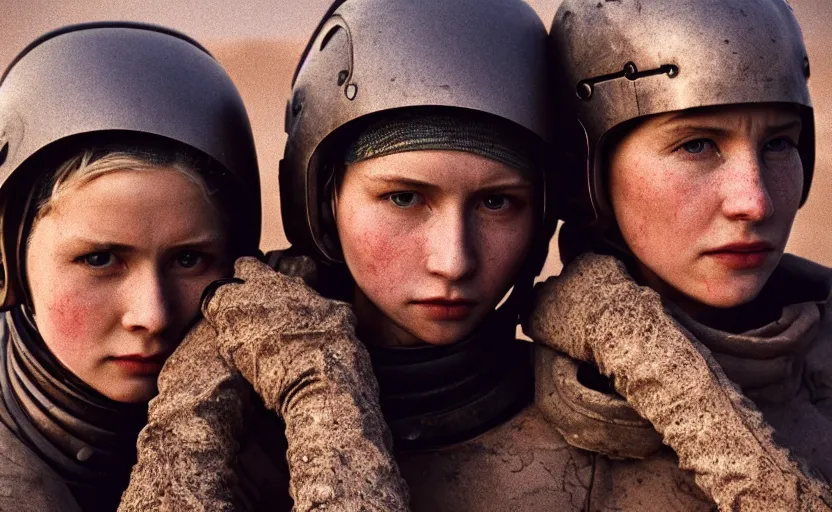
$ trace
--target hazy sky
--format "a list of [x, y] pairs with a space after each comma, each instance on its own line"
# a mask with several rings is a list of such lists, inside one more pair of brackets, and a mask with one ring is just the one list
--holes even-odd
[[[0, 0], [0, 33], [2, 37], [0, 62], [4, 67], [11, 57], [6, 54], [22, 47], [39, 34], [68, 23], [112, 19], [144, 21], [166, 25], [183, 31], [200, 40], [258, 38], [306, 39], [330, 4], [330, 0], [115, 0], [108, 1], [94, 0]], [[530, 0], [544, 19], [550, 20], [561, 0]]]
[[[16, 52], [41, 33], [66, 24], [87, 21], [112, 19], [145, 21], [174, 27], [200, 40], [264, 38], [306, 39], [330, 3], [330, 0], [112, 0], [0, 0], [0, 65], [3, 69]], [[827, 30], [832, 20], [832, 0], [791, 0], [808, 38], [816, 31]], [[527, 0], [538, 12], [548, 26], [561, 0]]]

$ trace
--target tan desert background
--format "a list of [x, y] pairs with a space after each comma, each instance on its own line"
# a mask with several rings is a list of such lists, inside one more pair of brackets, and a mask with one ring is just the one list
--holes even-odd
[[[78, 0], [71, 2], [52, 0], [0, 0], [0, 69], [4, 69], [19, 50], [40, 34], [66, 24], [99, 20], [134, 20], [166, 25], [183, 31], [206, 45], [226, 68], [240, 90], [250, 115], [258, 150], [263, 187], [264, 225], [262, 247], [267, 250], [288, 246], [282, 231], [278, 199], [277, 171], [284, 144], [283, 114], [290, 87], [291, 76], [305, 42], [329, 5], [331, 0], [162, 0], [126, 1]], [[832, 0], [790, 0], [803, 29], [812, 65], [811, 87], [815, 104], [818, 153], [813, 187], [809, 200], [798, 215], [788, 250], [832, 267], [832, 148], [829, 144], [832, 126]], [[548, 27], [561, 0], [528, 0]], [[557, 256], [553, 251], [544, 270], [546, 274], [558, 271]]]

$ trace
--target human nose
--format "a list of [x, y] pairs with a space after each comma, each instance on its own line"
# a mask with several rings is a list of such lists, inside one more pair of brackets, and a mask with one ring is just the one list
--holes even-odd
[[432, 274], [440, 276], [449, 281], [457, 281], [462, 280], [474, 273], [478, 261], [471, 243], [470, 227], [463, 211], [446, 211], [435, 218], [429, 231], [426, 244], [427, 256], [427, 270]]
[[163, 276], [157, 269], [146, 269], [127, 282], [123, 292], [125, 308], [122, 318], [122, 326], [129, 331], [144, 331], [149, 334], [158, 335], [168, 328], [170, 321], [170, 299], [167, 293]]
[[749, 147], [735, 157], [723, 186], [723, 212], [730, 219], [758, 223], [770, 218], [774, 212], [774, 206], [764, 177], [765, 167], [762, 155]]

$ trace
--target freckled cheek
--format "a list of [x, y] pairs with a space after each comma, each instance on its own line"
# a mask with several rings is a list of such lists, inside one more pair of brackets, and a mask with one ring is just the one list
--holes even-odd
[[803, 182], [804, 178], [802, 165], [798, 157], [796, 159], [783, 167], [772, 172], [766, 177], [766, 184], [776, 215], [783, 217], [793, 217], [798, 209], [803, 190]]
[[57, 357], [74, 371], [78, 365], [85, 366], [93, 364], [96, 355], [114, 325], [118, 323], [118, 316], [114, 310], [113, 301], [92, 293], [90, 289], [81, 289], [71, 288], [54, 292], [48, 301], [40, 308], [36, 308], [36, 324], [46, 344]]
[[368, 295], [381, 294], [388, 294], [399, 288], [416, 269], [419, 253], [418, 230], [408, 229], [407, 223], [388, 213], [368, 208], [364, 211], [354, 212], [345, 212], [344, 218], [339, 218], [339, 236], [347, 264], [359, 287]]
[[212, 282], [225, 276], [221, 271], [195, 279], [171, 280], [166, 287], [164, 300], [172, 316], [171, 320], [174, 327], [189, 326], [194, 319], [200, 314], [201, 300], [204, 291]]
[[630, 181], [621, 184], [614, 197], [614, 204], [617, 221], [625, 240], [631, 249], [642, 262], [655, 271], [662, 267], [672, 267], [681, 262], [684, 252], [695, 244], [697, 236], [696, 230], [700, 227], [704, 218], [708, 217], [706, 210], [709, 206], [706, 198], [697, 197], [695, 189], [688, 182], [678, 183], [666, 178], [662, 183], [644, 177], [636, 182]]
[[529, 253], [534, 225], [530, 214], [527, 218], [517, 219], [517, 222], [483, 224], [475, 233], [479, 240], [478, 245], [480, 253], [480, 260], [484, 267], [481, 272], [490, 287], [507, 287], [514, 279], [516, 274]]

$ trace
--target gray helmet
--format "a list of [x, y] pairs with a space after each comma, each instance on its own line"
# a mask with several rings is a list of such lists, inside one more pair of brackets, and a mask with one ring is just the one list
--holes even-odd
[[581, 164], [572, 168], [565, 181], [567, 192], [577, 204], [572, 204], [565, 217], [587, 223], [612, 217], [601, 169], [607, 136], [623, 123], [644, 116], [698, 107], [769, 102], [795, 104], [801, 109], [804, 121], [798, 148], [803, 162], [805, 178], [801, 204], [805, 202], [812, 180], [815, 148], [814, 119], [808, 87], [809, 63], [800, 28], [787, 1], [780, 0], [565, 0], [558, 10], [550, 32], [550, 43], [555, 71], [565, 89], [561, 93], [579, 120], [587, 157]]
[[7, 308], [20, 301], [23, 286], [20, 265], [22, 220], [36, 180], [43, 172], [40, 160], [53, 149], [100, 137], [124, 136], [128, 138], [146, 136], [184, 146], [208, 158], [235, 188], [233, 212], [236, 228], [246, 232], [234, 238], [242, 245], [237, 250], [254, 251], [258, 247], [261, 216], [258, 167], [249, 121], [241, 99], [229, 77], [207, 50], [185, 35], [165, 28], [136, 23], [107, 22], [70, 26], [44, 35], [25, 48], [6, 70], [0, 83], [0, 203], [2, 207], [2, 264], [5, 275], [0, 292], [0, 306]]
[[333, 171], [327, 167], [329, 142], [347, 124], [375, 113], [411, 107], [456, 107], [498, 116], [548, 141], [551, 118], [547, 111], [546, 30], [536, 13], [523, 0], [340, 0], [333, 5], [310, 40], [294, 77], [291, 101], [287, 105], [285, 121], [288, 141], [279, 172], [283, 223], [288, 240], [306, 254], [317, 255], [329, 261], [338, 261], [336, 251], [326, 242], [321, 207], [329, 198], [323, 197], [326, 181]]

